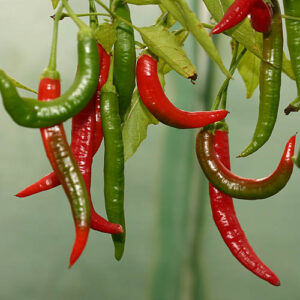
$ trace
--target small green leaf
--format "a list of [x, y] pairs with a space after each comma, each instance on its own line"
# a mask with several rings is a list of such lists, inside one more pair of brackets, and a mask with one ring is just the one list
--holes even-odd
[[182, 15], [180, 9], [177, 4], [177, 3], [174, 2], [174, 0], [160, 0], [161, 5], [160, 6], [162, 7], [172, 15], [176, 20], [182, 24], [182, 26], [186, 27], [185, 24], [185, 20]]
[[57, 9], [55, 8], [57, 7], [60, 0], [51, 0], [52, 2], [53, 9]]
[[[246, 98], [251, 98], [259, 83], [260, 70], [260, 66], [261, 60], [252, 53], [248, 51], [247, 51], [242, 58], [238, 67], [238, 70], [245, 84], [246, 88]], [[245, 47], [241, 46], [239, 48], [239, 52], [240, 51]]]
[[36, 90], [35, 92], [35, 90], [30, 88], [31, 87], [26, 87], [28, 86], [24, 85], [13, 78], [14, 77], [8, 76], [11, 81], [15, 86], [15, 87], [23, 89], [29, 91], [33, 93], [38, 94]]
[[124, 122], [122, 128], [122, 133], [124, 145], [124, 157], [125, 161], [127, 160], [135, 153], [142, 142], [147, 136], [147, 129], [150, 124], [158, 125], [156, 124], [160, 123], [154, 117], [147, 109], [140, 98], [137, 88], [133, 94], [133, 95], [130, 107], [125, 116]]
[[95, 36], [95, 38], [99, 44], [101, 44], [104, 49], [105, 49], [107, 53], [110, 53], [114, 44], [116, 40], [116, 29], [115, 24], [103, 23], [99, 25], [94, 34]]
[[130, 4], [141, 5], [147, 5], [158, 4], [161, 2], [158, 0], [126, 0], [124, 1]]
[[146, 43], [152, 53], [161, 58], [168, 64], [177, 72], [181, 75], [187, 78], [193, 78], [196, 73], [196, 68], [189, 59], [186, 54], [186, 53], [174, 35], [170, 33], [168, 29], [163, 26], [159, 25], [154, 25], [156, 26], [144, 27], [138, 29], [141, 35], [144, 42]]

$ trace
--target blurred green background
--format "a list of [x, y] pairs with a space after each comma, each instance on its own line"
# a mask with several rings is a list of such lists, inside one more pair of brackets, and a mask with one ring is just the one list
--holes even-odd
[[[113, 246], [110, 236], [92, 231], [84, 254], [71, 270], [67, 269], [69, 256], [74, 238], [73, 222], [68, 202], [61, 187], [26, 199], [17, 199], [13, 195], [51, 170], [44, 152], [39, 131], [17, 127], [1, 108], [0, 127], [1, 145], [0, 149], [1, 167], [0, 194], [1, 198], [0, 221], [0, 299], [28, 299], [32, 300], [45, 299], [169, 300], [202, 300], [299, 299], [300, 290], [299, 281], [300, 277], [299, 186], [300, 173], [297, 168], [286, 188], [275, 196], [264, 201], [235, 201], [237, 214], [250, 242], [257, 253], [280, 278], [283, 286], [276, 288], [255, 277], [235, 260], [223, 242], [212, 220], [207, 193], [208, 187], [196, 160], [194, 141], [196, 131], [170, 129], [163, 125], [149, 127], [148, 138], [126, 165], [126, 211], [128, 234], [125, 256], [120, 263], [113, 259]], [[47, 65], [52, 32], [52, 21], [49, 17], [53, 11], [49, 0], [0, 0], [0, 66], [11, 76], [36, 89], [41, 71]], [[286, 117], [282, 110], [296, 95], [295, 85], [283, 74], [282, 94], [279, 118], [270, 141], [259, 151], [246, 159], [234, 159], [247, 144], [252, 136], [257, 119], [258, 93], [251, 99], [245, 99], [245, 89], [240, 77], [237, 73], [229, 89], [228, 100], [232, 170], [243, 176], [259, 178], [268, 175], [277, 166], [285, 144], [289, 137], [299, 130], [299, 113]], [[197, 64], [199, 77], [195, 86], [173, 73], [167, 77], [167, 95], [180, 107], [191, 110], [208, 107], [209, 103], [215, 96], [224, 77], [207, 59], [205, 54], [189, 39], [187, 45], [188, 53]], [[61, 73], [63, 89], [67, 88], [72, 81], [76, 70], [76, 26], [68, 19], [64, 19], [60, 31], [58, 69]], [[103, 204], [103, 148], [95, 159], [92, 196], [98, 211], [105, 215]], [[160, 13], [156, 7], [132, 7], [133, 19], [136, 25], [150, 25]], [[220, 38], [217, 43], [228, 67], [230, 59], [229, 38]], [[87, 1], [69, 1], [77, 12], [87, 11]], [[203, 13], [201, 5], [195, 0], [191, 5]], [[70, 125], [68, 121], [65, 128], [69, 133]]]

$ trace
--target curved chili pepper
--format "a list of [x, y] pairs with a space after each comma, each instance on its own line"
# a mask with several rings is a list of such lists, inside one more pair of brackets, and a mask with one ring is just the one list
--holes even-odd
[[[299, 21], [287, 18], [286, 17], [285, 24], [286, 22], [287, 41], [291, 62], [293, 70], [295, 75], [298, 95], [298, 97], [284, 110], [287, 115], [291, 112], [297, 112], [300, 108], [300, 54], [299, 56], [300, 42]], [[300, 18], [300, 0], [283, 0], [284, 9], [286, 15], [297, 18]]]
[[[70, 263], [69, 267], [71, 267], [79, 257], [84, 249], [88, 238], [90, 226], [91, 216], [89, 202], [89, 196], [81, 173], [69, 147], [62, 124], [47, 128], [40, 129], [47, 156], [56, 175], [62, 185], [70, 203], [75, 224], [76, 233], [76, 237], [70, 258]], [[54, 99], [60, 95], [60, 80], [45, 77], [40, 81], [38, 99], [41, 101], [48, 101]]]
[[199, 163], [208, 180], [218, 189], [224, 193], [238, 199], [263, 199], [271, 196], [279, 192], [287, 183], [292, 173], [293, 167], [292, 155], [294, 155], [295, 139], [293, 135], [287, 143], [280, 162], [276, 170], [272, 174], [267, 177], [259, 179], [251, 179], [237, 176], [225, 167], [220, 161], [216, 155], [214, 147], [214, 136], [208, 129], [203, 129], [198, 132], [196, 143], [196, 151]]
[[161, 122], [167, 125], [177, 128], [198, 128], [223, 119], [228, 113], [226, 110], [189, 112], [178, 109], [169, 101], [164, 92], [159, 80], [157, 70], [157, 61], [151, 56], [145, 54], [138, 58], [136, 76], [137, 74], [137, 86], [142, 100], [147, 109]]
[[[122, 121], [123, 119], [128, 107], [130, 106], [132, 96], [135, 85], [135, 78], [136, 56], [135, 45], [134, 32], [133, 28], [121, 20], [117, 19], [116, 22], [116, 41], [114, 45], [114, 84], [117, 90], [119, 98], [119, 113]], [[111, 7], [113, 11], [114, 11], [116, 15], [121, 17], [130, 23], [131, 23], [131, 19], [130, 12], [128, 4], [121, 0], [111, 0]]]
[[65, 121], [80, 112], [87, 104], [96, 90], [99, 76], [99, 60], [97, 46], [91, 30], [81, 30], [78, 34], [78, 68], [77, 75], [72, 85], [64, 94], [53, 101], [49, 102], [39, 102], [34, 99], [20, 97], [15, 87], [3, 70], [0, 70], [0, 90], [5, 108], [14, 121], [21, 126], [36, 128], [47, 127], [55, 125]]
[[103, 87], [101, 93], [101, 111], [105, 150], [104, 155], [104, 184], [105, 204], [108, 220], [115, 223], [121, 224], [123, 229], [123, 233], [118, 235], [112, 235], [115, 248], [115, 257], [118, 261], [122, 258], [125, 245], [126, 232], [124, 210], [124, 154], [121, 124], [121, 120], [119, 114], [119, 108], [118, 97], [113, 82], [113, 69], [111, 66], [109, 77], [107, 82]]
[[217, 25], [215, 25], [211, 32], [211, 34], [218, 34], [223, 32], [237, 25], [245, 19], [250, 12], [251, 9], [257, 0], [235, 0], [231, 6], [230, 6], [226, 12], [223, 17]]
[[272, 8], [269, 3], [267, 3], [263, 0], [257, 0], [251, 8], [250, 13], [250, 19], [252, 27], [258, 32], [265, 33], [269, 32], [271, 28], [272, 17], [273, 13]]
[[[267, 267], [259, 258], [254, 251], [249, 243], [245, 234], [241, 227], [235, 212], [233, 201], [231, 197], [221, 192], [211, 184], [209, 184], [209, 191], [212, 214], [216, 225], [224, 241], [231, 252], [239, 262], [256, 275], [261, 278], [276, 286], [280, 286], [280, 281], [274, 272]], [[228, 133], [223, 130], [216, 130], [214, 138], [214, 147], [216, 155], [222, 164], [230, 171], [230, 160], [228, 138]]]
[[[102, 127], [97, 129], [101, 129], [99, 133], [96, 133], [95, 110], [96, 98], [100, 99], [97, 92], [88, 104], [80, 113], [73, 117], [72, 124], [72, 138], [70, 147], [76, 161], [83, 176], [88, 191], [91, 210], [91, 228], [98, 231], [113, 234], [118, 234], [123, 232], [121, 225], [112, 223], [109, 222], [96, 213], [91, 198], [90, 192], [91, 171], [92, 159], [95, 154], [95, 148], [100, 146], [103, 136]], [[20, 197], [26, 197], [55, 187], [61, 184], [55, 173], [52, 172], [30, 186], [20, 192], [15, 196]], [[106, 75], [99, 79], [99, 83], [98, 88], [101, 89], [104, 83], [102, 81], [107, 79]], [[101, 123], [101, 117], [99, 113], [100, 120], [97, 121]], [[101, 45], [98, 49], [102, 49]]]
[[[260, 72], [260, 99], [258, 120], [254, 134], [250, 143], [239, 156], [243, 157], [247, 156], [261, 148], [270, 138], [276, 122], [278, 111], [280, 98], [281, 78], [281, 71], [283, 52], [283, 39], [281, 15], [278, 1], [273, 0], [273, 14], [270, 33], [263, 33], [263, 56], [264, 60], [261, 61]], [[278, 67], [274, 67], [275, 64]]]

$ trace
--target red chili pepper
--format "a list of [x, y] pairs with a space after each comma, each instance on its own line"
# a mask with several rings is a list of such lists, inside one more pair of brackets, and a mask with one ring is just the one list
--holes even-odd
[[273, 12], [271, 5], [267, 3], [263, 0], [257, 0], [253, 6], [251, 8], [250, 12], [250, 16], [251, 24], [254, 29], [259, 32], [266, 33], [270, 31], [271, 27]]
[[228, 9], [219, 23], [212, 29], [211, 34], [218, 34], [223, 32], [235, 26], [244, 20], [250, 12], [251, 9], [257, 0], [235, 0], [234, 2]]
[[166, 96], [160, 83], [157, 71], [157, 61], [152, 57], [148, 55], [143, 55], [138, 59], [136, 72], [137, 78], [137, 85], [142, 100], [147, 109], [161, 122], [167, 125], [177, 128], [198, 128], [207, 125], [225, 118], [228, 113], [226, 110], [189, 112], [181, 110], [173, 105]]
[[[99, 83], [97, 91], [87, 106], [77, 115], [72, 119], [72, 131], [71, 150], [78, 164], [85, 181], [88, 192], [90, 189], [92, 158], [95, 154], [100, 146], [103, 138], [100, 110], [100, 104], [97, 100], [100, 90], [107, 80], [110, 61], [110, 57], [100, 45], [98, 46], [99, 56], [103, 58], [101, 66], [101, 74], [99, 79]], [[18, 197], [24, 197], [50, 189], [60, 185], [60, 181], [56, 176], [54, 172], [52, 172], [17, 194]], [[113, 234], [118, 234], [123, 232], [122, 226], [118, 224], [110, 223], [95, 212], [91, 199], [91, 196], [89, 195], [91, 211], [91, 228], [103, 232]]]
[[[224, 241], [233, 255], [235, 256], [237, 260], [249, 270], [259, 277], [267, 281], [273, 285], [278, 286], [280, 285], [280, 281], [274, 272], [267, 267], [258, 257], [250, 245], [243, 230], [240, 225], [236, 215], [232, 198], [220, 191], [211, 184], [209, 184], [209, 192], [212, 212], [215, 223]], [[228, 134], [226, 131], [216, 130], [214, 138], [214, 146], [216, 155], [226, 168], [230, 170], [230, 158], [229, 151]]]
[[[57, 177], [61, 183], [70, 202], [76, 230], [76, 237], [71, 254], [69, 267], [71, 267], [79, 257], [84, 249], [88, 238], [91, 218], [90, 209], [88, 201], [88, 193], [86, 189], [85, 184], [67, 141], [64, 130], [63, 125], [59, 124], [52, 127], [42, 128], [40, 130], [46, 153], [50, 163]], [[46, 77], [40, 80], [38, 99], [41, 101], [47, 101], [55, 99], [60, 96], [60, 81], [57, 79], [51, 79]]]
[[98, 49], [101, 49], [101, 55], [100, 66], [101, 64], [100, 73], [98, 87], [97, 89], [95, 103], [95, 128], [94, 133], [95, 137], [94, 138], [93, 154], [94, 156], [97, 152], [102, 142], [103, 138], [103, 134], [101, 118], [100, 101], [100, 93], [103, 86], [106, 82], [108, 78], [110, 65], [110, 56], [100, 44], [98, 44]]

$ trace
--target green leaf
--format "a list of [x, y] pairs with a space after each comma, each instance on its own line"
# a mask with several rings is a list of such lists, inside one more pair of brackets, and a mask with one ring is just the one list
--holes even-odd
[[176, 3], [175, 4], [174, 0], [160, 0], [161, 5], [160, 6], [164, 8], [178, 21], [182, 24], [182, 26], [186, 27], [185, 22], [185, 20], [182, 15], [180, 9]]
[[[238, 67], [238, 70], [245, 84], [246, 88], [246, 98], [251, 98], [253, 94], [259, 83], [260, 70], [260, 66], [261, 60], [252, 53], [248, 51], [247, 51], [242, 58]], [[239, 48], [239, 52], [240, 51], [245, 47], [241, 46]]]
[[55, 8], [57, 7], [60, 0], [51, 0], [52, 2], [53, 9], [57, 9]]
[[147, 5], [158, 4], [161, 2], [158, 0], [126, 0], [124, 1], [130, 4], [141, 5]]
[[38, 94], [36, 90], [35, 92], [35, 90], [30, 88], [31, 87], [26, 87], [28, 86], [24, 85], [13, 78], [14, 77], [8, 76], [11, 81], [15, 86], [15, 87], [23, 89], [29, 91], [33, 93]]
[[[246, 48], [256, 56], [262, 60], [262, 34], [256, 34], [250, 23], [247, 17], [243, 22], [231, 29], [225, 32], [225, 33], [233, 38]], [[214, 19], [219, 22], [228, 8], [235, 0], [204, 0], [204, 3]], [[295, 79], [291, 66], [290, 62], [284, 57], [282, 66], [283, 72], [287, 74], [291, 79]]]
[[195, 38], [210, 57], [219, 67], [224, 74], [228, 77], [232, 77], [228, 71], [225, 67], [223, 63], [220, 55], [213, 42], [211, 38], [195, 14], [189, 7], [185, 0], [173, 0], [178, 6], [184, 19], [187, 29], [191, 31], [191, 32]]
[[148, 27], [143, 27], [138, 29], [144, 42], [146, 43], [152, 53], [161, 58], [168, 64], [178, 73], [183, 76], [187, 78], [193, 78], [196, 73], [196, 68], [187, 56], [186, 53], [174, 35], [170, 33], [168, 29], [163, 26], [159, 25], [156, 25]]
[[116, 29], [115, 24], [103, 23], [99, 25], [94, 34], [95, 36], [95, 38], [99, 44], [101, 44], [104, 49], [105, 49], [107, 53], [110, 53], [114, 44], [116, 40]]
[[125, 161], [127, 160], [135, 153], [142, 142], [147, 136], [147, 129], [150, 124], [156, 125], [159, 123], [156, 119], [147, 109], [140, 98], [138, 90], [136, 89], [133, 94], [133, 95], [130, 107], [125, 116], [124, 122], [122, 128], [122, 133], [124, 145], [124, 155]]

